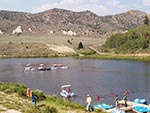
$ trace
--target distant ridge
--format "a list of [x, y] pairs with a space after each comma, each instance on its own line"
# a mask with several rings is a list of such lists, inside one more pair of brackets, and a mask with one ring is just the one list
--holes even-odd
[[124, 13], [122, 13], [114, 15], [103, 16], [99, 16], [92, 12], [87, 10], [87, 11], [76, 12], [68, 10], [55, 8], [53, 9], [47, 10], [42, 12], [33, 14], [31, 13], [10, 11], [0, 10], [0, 30], [7, 34], [11, 34], [14, 29], [18, 26], [21, 26], [22, 30], [24, 34], [32, 34], [30, 33], [39, 34], [50, 34], [65, 35], [61, 32], [66, 31], [71, 31], [75, 34], [79, 36], [94, 36], [92, 37], [106, 36], [111, 34], [115, 32], [123, 32], [126, 30], [137, 27], [138, 26], [143, 24], [143, 22], [145, 15], [150, 15], [146, 13], [141, 11], [135, 10], [130, 10]]

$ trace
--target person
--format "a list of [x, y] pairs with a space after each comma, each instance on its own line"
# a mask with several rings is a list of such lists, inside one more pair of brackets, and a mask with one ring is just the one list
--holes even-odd
[[127, 104], [128, 97], [128, 93], [126, 91], [123, 96], [124, 104], [125, 102], [125, 107], [129, 106]]
[[34, 93], [32, 93], [32, 101], [35, 107], [37, 103], [37, 101], [36, 103], [37, 99]]
[[116, 109], [119, 109], [119, 99], [118, 95], [115, 95], [115, 103]]
[[71, 89], [69, 87], [68, 91], [68, 95], [71, 95]]
[[26, 95], [28, 97], [30, 97], [30, 88], [27, 88]]
[[93, 111], [92, 104], [91, 106], [92, 100], [92, 99], [90, 95], [88, 94], [87, 93], [86, 104], [87, 102], [86, 110], [90, 112]]

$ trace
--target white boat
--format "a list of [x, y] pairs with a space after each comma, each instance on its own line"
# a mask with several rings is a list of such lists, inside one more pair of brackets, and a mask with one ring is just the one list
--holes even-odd
[[60, 94], [61, 96], [66, 98], [67, 97], [72, 97], [76, 95], [74, 94], [76, 93], [72, 92], [71, 87], [71, 85], [63, 85], [61, 86], [61, 90]]
[[35, 71], [34, 67], [33, 69], [30, 64], [26, 64], [26, 66], [24, 70], [25, 71]]
[[60, 69], [69, 69], [69, 67], [67, 66], [62, 65], [64, 64], [52, 64], [54, 65], [50, 68], [53, 70]]
[[61, 69], [69, 69], [69, 67], [67, 66], [62, 66]]

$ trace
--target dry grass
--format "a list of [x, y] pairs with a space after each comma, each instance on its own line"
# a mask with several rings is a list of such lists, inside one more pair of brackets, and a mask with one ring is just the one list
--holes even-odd
[[[87, 51], [89, 46], [99, 47], [104, 43], [105, 39], [99, 38], [81, 37], [75, 37], [63, 36], [49, 35], [51, 36], [43, 35], [32, 35], [28, 36], [23, 35], [19, 36], [11, 35], [1, 35], [0, 38], [0, 53], [1, 57], [28, 57], [26, 56], [35, 57], [44, 57], [55, 56], [60, 56], [73, 55], [71, 54], [65, 53], [61, 54], [51, 50], [50, 48], [46, 46], [47, 44], [50, 45], [54, 45], [61, 46], [63, 45], [71, 48], [78, 52], [78, 50], [77, 50], [79, 42], [82, 42], [84, 46], [84, 47], [83, 51]], [[70, 43], [67, 42], [69, 41]]]
[[22, 35], [18, 36], [14, 35], [9, 36], [11, 35], [1, 35], [0, 38], [0, 43], [4, 43], [6, 44], [10, 42], [17, 43], [42, 43], [46, 44], [46, 43], [59, 45], [63, 44], [64, 45], [71, 45], [67, 43], [69, 42], [68, 41], [69, 39], [72, 43], [72, 46], [75, 47], [80, 43], [78, 42], [82, 42], [85, 45], [92, 45], [101, 46], [105, 40], [104, 38], [100, 38], [86, 37], [78, 37], [64, 36], [48, 35], [50, 36], [44, 35], [45, 36], [41, 35], [43, 36], [39, 35], [38, 36], [36, 35], [32, 35], [28, 36]]

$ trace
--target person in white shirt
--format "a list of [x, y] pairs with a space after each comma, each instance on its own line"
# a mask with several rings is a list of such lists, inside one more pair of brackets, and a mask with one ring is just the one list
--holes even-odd
[[87, 102], [86, 110], [89, 111], [91, 106], [92, 100], [91, 96], [88, 94], [87, 93], [86, 104]]

